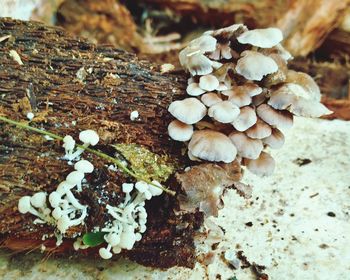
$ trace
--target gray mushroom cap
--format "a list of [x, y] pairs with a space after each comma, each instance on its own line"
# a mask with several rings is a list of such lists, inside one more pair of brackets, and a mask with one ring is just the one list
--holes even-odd
[[265, 75], [274, 73], [278, 70], [278, 66], [276, 62], [271, 58], [260, 53], [255, 51], [245, 51], [241, 53], [242, 57], [238, 60], [236, 68], [237, 73], [241, 75], [248, 80], [261, 81]]
[[228, 137], [224, 134], [216, 131], [210, 130], [200, 130], [194, 132], [188, 147], [189, 151], [193, 156], [201, 159], [210, 161], [230, 163], [235, 159], [237, 152], [236, 148]]
[[199, 121], [206, 115], [207, 111], [206, 107], [197, 99], [195, 98], [185, 98], [187, 99], [179, 100], [175, 101], [171, 103], [168, 109], [169, 112], [177, 119], [182, 122], [186, 124], [193, 124]]
[[250, 30], [243, 33], [239, 36], [237, 38], [238, 42], [242, 44], [249, 44], [257, 47], [264, 48], [270, 48], [275, 46], [280, 43], [283, 39], [283, 35], [280, 29], [270, 27], [272, 28], [258, 29]]

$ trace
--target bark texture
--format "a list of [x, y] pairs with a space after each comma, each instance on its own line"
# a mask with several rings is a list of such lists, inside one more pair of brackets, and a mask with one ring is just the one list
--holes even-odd
[[[185, 81], [183, 75], [161, 75], [157, 66], [145, 61], [139, 61], [134, 55], [106, 46], [96, 46], [84, 40], [72, 38], [61, 29], [34, 22], [23, 22], [2, 18], [0, 25], [0, 114], [19, 121], [27, 122], [26, 115], [29, 111], [36, 115], [30, 124], [35, 127], [51, 131], [62, 136], [69, 134], [77, 140], [80, 130], [92, 129], [97, 131], [101, 139], [97, 148], [113, 156], [117, 151], [110, 145], [124, 143], [141, 145], [156, 154], [181, 167], [186, 163], [185, 157], [181, 156], [181, 147], [167, 137], [167, 125], [171, 118], [167, 111], [168, 104], [175, 98], [183, 97]], [[33, 225], [34, 216], [20, 214], [17, 209], [18, 199], [24, 195], [30, 195], [38, 191], [53, 191], [73, 168], [60, 158], [65, 152], [58, 141], [48, 141], [41, 135], [22, 130], [0, 122], [0, 237], [5, 247], [20, 251], [36, 248], [42, 244], [52, 253], [69, 253], [72, 249], [70, 240], [65, 241], [61, 247], [56, 248], [52, 235], [53, 229], [46, 225], [37, 226]], [[164, 195], [146, 204], [149, 214], [148, 229], [142, 239], [133, 250], [123, 253], [129, 258], [145, 265], [164, 267], [179, 265], [192, 267], [195, 261], [193, 240], [194, 232], [201, 225], [203, 216], [199, 213], [175, 214], [178, 204], [176, 198]], [[90, 189], [76, 195], [82, 202], [90, 206], [90, 213], [85, 229], [73, 228], [68, 232], [68, 237], [75, 237], [77, 232], [89, 231], [96, 225], [102, 225], [106, 218], [106, 212], [98, 201], [104, 201], [116, 206], [122, 198], [120, 187], [121, 183], [130, 180], [123, 174], [109, 170], [106, 162], [90, 154], [83, 157], [94, 163], [95, 171], [87, 178], [91, 185]], [[20, 65], [10, 54], [11, 49], [17, 52], [24, 65]], [[166, 184], [174, 190], [179, 191], [175, 180], [170, 179]], [[130, 113], [135, 110], [139, 112], [140, 117], [134, 121], [130, 121]], [[89, 255], [95, 253], [93, 249], [85, 251]], [[42, 242], [42, 235], [46, 235], [47, 239]], [[11, 37], [3, 39], [7, 34]]]

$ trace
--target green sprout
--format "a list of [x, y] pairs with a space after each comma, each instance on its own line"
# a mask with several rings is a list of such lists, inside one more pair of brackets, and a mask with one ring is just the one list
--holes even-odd
[[99, 245], [105, 242], [104, 235], [105, 237], [106, 232], [90, 232], [84, 234], [82, 240], [84, 245], [88, 245], [90, 247], [94, 247]]
[[[163, 186], [159, 186], [148, 179], [140, 176], [126, 167], [121, 161], [106, 154], [98, 150], [87, 148], [79, 144], [75, 145], [80, 148], [105, 160], [114, 164], [121, 170], [128, 175], [140, 181], [144, 181], [148, 184], [161, 189], [165, 192], [173, 196], [177, 193]], [[8, 123], [20, 128], [38, 133], [44, 135], [46, 135], [56, 140], [63, 141], [63, 137], [53, 133], [33, 127], [24, 123], [21, 123], [11, 119], [9, 119], [3, 116], [0, 116], [0, 121]]]

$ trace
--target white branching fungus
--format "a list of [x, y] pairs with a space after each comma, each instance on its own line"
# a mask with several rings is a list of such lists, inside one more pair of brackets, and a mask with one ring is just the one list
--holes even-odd
[[[107, 244], [106, 248], [103, 247], [98, 250], [102, 259], [109, 259], [115, 254], [120, 253], [122, 249], [131, 250], [136, 242], [141, 240], [142, 234], [146, 231], [147, 213], [145, 207], [145, 201], [150, 199], [154, 196], [162, 195], [162, 190], [155, 187], [144, 182], [141, 181], [134, 184], [130, 183], [126, 183], [122, 184], [122, 191], [126, 194], [123, 202], [116, 207], [107, 204], [106, 208], [108, 213], [112, 218], [112, 221], [108, 222], [106, 226], [102, 230], [102, 232], [106, 232], [104, 238]], [[152, 183], [159, 185], [159, 182], [153, 181]], [[137, 192], [132, 195], [130, 193], [134, 190]]]
[[72, 136], [68, 135], [66, 135], [63, 139], [63, 147], [65, 150], [65, 157], [69, 160], [73, 159], [72, 158], [75, 146], [75, 142], [76, 143]]

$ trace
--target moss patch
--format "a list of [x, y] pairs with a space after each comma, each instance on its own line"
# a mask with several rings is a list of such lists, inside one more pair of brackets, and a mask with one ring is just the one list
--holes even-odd
[[135, 144], [115, 144], [117, 145], [112, 145], [117, 151], [121, 153], [124, 158], [131, 164], [130, 168], [139, 176], [149, 180], [156, 180], [160, 182], [166, 181], [171, 174], [174, 173], [178, 166], [176, 162], [166, 155], [160, 155], [153, 153], [143, 146]]

